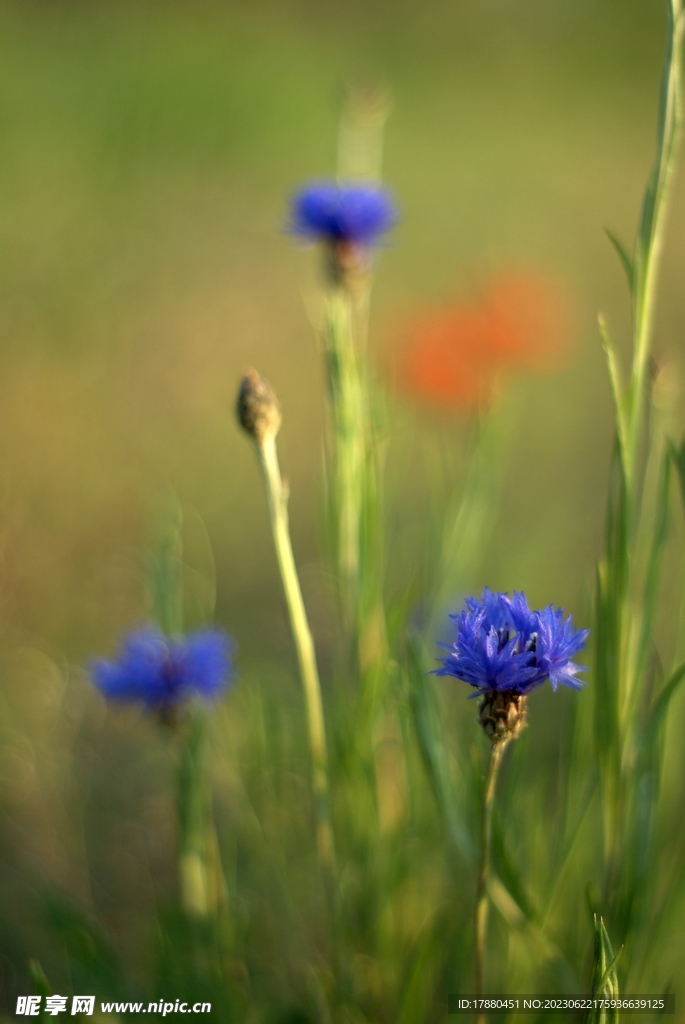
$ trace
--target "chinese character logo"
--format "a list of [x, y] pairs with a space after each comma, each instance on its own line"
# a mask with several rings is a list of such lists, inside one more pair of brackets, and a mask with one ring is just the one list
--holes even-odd
[[[38, 995], [30, 996], [19, 996], [17, 1000], [16, 1015], [40, 1016], [42, 996]], [[71, 1015], [81, 1014], [90, 1016], [94, 1013], [95, 996], [74, 996], [72, 1002]], [[54, 1016], [67, 1010], [68, 997], [57, 995], [46, 996], [44, 1013]]]
[[72, 1015], [79, 1014], [92, 1015], [94, 1011], [95, 997], [93, 996], [74, 996], [73, 999], [71, 1013]]
[[61, 1012], [65, 1012], [67, 1005], [67, 997], [64, 997], [57, 995], [46, 997], [45, 1012], [54, 1016]]
[[17, 1000], [16, 1015], [23, 1015], [38, 1016], [40, 1011], [41, 999], [39, 994], [34, 996], [19, 996]]

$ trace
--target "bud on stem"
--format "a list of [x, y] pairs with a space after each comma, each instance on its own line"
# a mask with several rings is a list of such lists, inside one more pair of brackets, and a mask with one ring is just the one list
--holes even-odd
[[258, 374], [256, 370], [250, 369], [241, 382], [236, 405], [237, 416], [240, 424], [247, 433], [254, 439], [258, 446], [262, 447], [269, 438], [275, 438], [281, 426], [281, 416], [279, 403], [273, 390], [268, 382]]
[[237, 403], [237, 413], [240, 424], [255, 441], [265, 483], [273, 538], [303, 687], [307, 714], [319, 859], [324, 873], [328, 890], [332, 895], [335, 857], [331, 822], [325, 728], [320, 685], [313, 641], [309, 627], [290, 539], [287, 504], [288, 494], [280, 473], [276, 444], [276, 436], [281, 424], [280, 408], [275, 394], [268, 383], [255, 371], [251, 369], [241, 383]]

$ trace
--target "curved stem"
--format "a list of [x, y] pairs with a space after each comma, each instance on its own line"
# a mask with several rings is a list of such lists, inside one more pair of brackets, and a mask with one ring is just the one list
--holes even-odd
[[319, 859], [330, 885], [332, 881], [335, 857], [330, 812], [326, 741], [321, 692], [314, 646], [303, 600], [290, 539], [287, 508], [288, 493], [280, 475], [275, 438], [271, 436], [256, 444], [265, 480], [273, 538], [289, 616], [306, 703], [309, 740], [312, 763], [313, 785]]
[[[492, 818], [492, 812], [496, 782], [503, 753], [507, 740], [492, 744], [490, 758], [483, 786], [480, 837], [480, 855], [475, 910], [475, 961], [474, 965], [475, 995], [482, 998], [484, 992], [485, 945], [488, 910], [487, 881], [489, 870]], [[485, 1024], [485, 1015], [479, 1012], [476, 1017], [476, 1024]]]

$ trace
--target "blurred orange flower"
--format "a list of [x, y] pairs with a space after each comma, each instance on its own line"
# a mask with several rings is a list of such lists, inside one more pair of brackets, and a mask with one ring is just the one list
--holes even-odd
[[416, 322], [401, 356], [399, 382], [403, 390], [433, 405], [469, 410], [485, 403], [491, 398], [496, 381], [502, 372], [547, 370], [553, 368], [567, 345], [570, 325], [568, 303], [558, 285], [535, 273], [509, 270], [494, 279], [480, 302], [468, 304], [458, 303], [435, 310]]

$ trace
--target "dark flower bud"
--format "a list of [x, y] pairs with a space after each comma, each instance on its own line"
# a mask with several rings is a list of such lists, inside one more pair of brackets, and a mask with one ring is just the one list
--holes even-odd
[[479, 705], [479, 721], [486, 734], [494, 744], [504, 743], [516, 738], [526, 726], [526, 711], [527, 697], [513, 690], [507, 691], [490, 690], [485, 692]]
[[326, 248], [326, 269], [330, 282], [334, 285], [339, 286], [354, 287], [358, 282], [363, 281], [365, 276], [371, 268], [371, 257], [368, 249], [347, 240], [329, 241]]
[[280, 406], [273, 390], [267, 381], [254, 370], [249, 370], [241, 382], [236, 407], [238, 420], [245, 431], [252, 436], [258, 445], [262, 446], [267, 440], [276, 436], [280, 428], [281, 422]]

